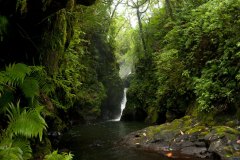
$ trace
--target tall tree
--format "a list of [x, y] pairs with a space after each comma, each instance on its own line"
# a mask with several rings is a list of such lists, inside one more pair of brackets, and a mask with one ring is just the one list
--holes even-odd
[[143, 50], [144, 48], [144, 52], [145, 56], [147, 54], [147, 50], [146, 41], [145, 41], [143, 28], [142, 21], [142, 16], [148, 9], [150, 2], [150, 0], [142, 0], [144, 1], [140, 0], [134, 1], [135, 0], [131, 0], [129, 1], [131, 2], [127, 1], [127, 5], [136, 10], [136, 14], [138, 22], [139, 30], [140, 37], [142, 42]]

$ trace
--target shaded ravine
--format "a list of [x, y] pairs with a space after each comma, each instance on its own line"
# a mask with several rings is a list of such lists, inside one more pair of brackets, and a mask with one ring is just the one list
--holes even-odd
[[126, 147], [119, 144], [119, 142], [123, 137], [131, 132], [141, 129], [147, 126], [142, 123], [134, 122], [120, 122], [109, 121], [105, 122], [94, 124], [79, 125], [74, 127], [66, 134], [62, 138], [60, 144], [61, 148], [66, 148], [71, 151], [74, 155], [74, 160], [123, 160], [121, 159], [130, 160], [166, 160], [169, 159], [161, 155], [156, 153], [145, 152], [131, 148]]
[[141, 123], [137, 122], [121, 122], [120, 120], [127, 101], [126, 95], [127, 89], [126, 87], [124, 91], [123, 99], [121, 103], [121, 111], [118, 117], [115, 119], [104, 122], [86, 124], [82, 124], [74, 127], [67, 133], [63, 136], [58, 148], [63, 148], [71, 151], [74, 155], [74, 160], [120, 160], [124, 159], [129, 160], [150, 160], [148, 159], [155, 160], [167, 160], [167, 158], [155, 153], [143, 152], [135, 149], [120, 145], [120, 141], [121, 141], [123, 137], [132, 132], [146, 127], [146, 124]]

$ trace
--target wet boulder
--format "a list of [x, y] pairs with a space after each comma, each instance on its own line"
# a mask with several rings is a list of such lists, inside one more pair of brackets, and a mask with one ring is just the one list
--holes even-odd
[[157, 152], [162, 154], [168, 157], [179, 158], [204, 159], [227, 159], [236, 157], [240, 157], [240, 146], [236, 141], [240, 132], [236, 129], [225, 125], [213, 126], [209, 126], [200, 122], [196, 118], [189, 116], [182, 117], [184, 118], [174, 120], [170, 123], [166, 123], [161, 125], [152, 126], [130, 134], [125, 137], [121, 142], [124, 145], [135, 148], [153, 152]]

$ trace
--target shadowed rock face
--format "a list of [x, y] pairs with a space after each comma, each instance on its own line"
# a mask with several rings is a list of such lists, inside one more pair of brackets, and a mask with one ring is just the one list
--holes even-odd
[[[42, 13], [45, 12], [52, 13], [64, 8], [66, 8], [66, 6], [69, 0], [47, 0], [50, 1], [50, 2], [46, 10], [42, 10], [43, 6], [44, 5], [42, 0], [28, 0], [27, 3], [27, 10], [31, 12], [35, 11], [36, 12], [41, 11]], [[16, 1], [12, 0], [0, 0], [0, 14], [2, 15], [9, 16], [13, 16], [15, 13], [16, 15]], [[88, 6], [93, 4], [96, 0], [75, 0], [75, 4], [78, 4]], [[21, 0], [16, 0], [19, 1]]]
[[[53, 30], [52, 28], [48, 26], [48, 18], [53, 16], [58, 11], [65, 8], [70, 9], [77, 5], [83, 5], [88, 6], [94, 3], [96, 0], [26, 0], [26, 3], [23, 4], [24, 0], [0, 0], [0, 16], [4, 16], [8, 21], [7, 32], [4, 36], [0, 44], [0, 49], [2, 54], [0, 57], [0, 67], [4, 67], [5, 65], [13, 62], [18, 63], [18, 62], [25, 63], [31, 65], [36, 65], [40, 64], [39, 59], [41, 51], [39, 50], [39, 46], [44, 42], [42, 37], [45, 32]], [[21, 2], [21, 5], [17, 4], [17, 2]]]

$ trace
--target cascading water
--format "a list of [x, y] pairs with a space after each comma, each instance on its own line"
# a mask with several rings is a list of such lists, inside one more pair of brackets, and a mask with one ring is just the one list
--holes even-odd
[[125, 108], [127, 100], [127, 96], [126, 95], [128, 88], [124, 88], [124, 93], [123, 98], [121, 104], [121, 111], [119, 116], [115, 119], [112, 121], [120, 121], [123, 111]]

